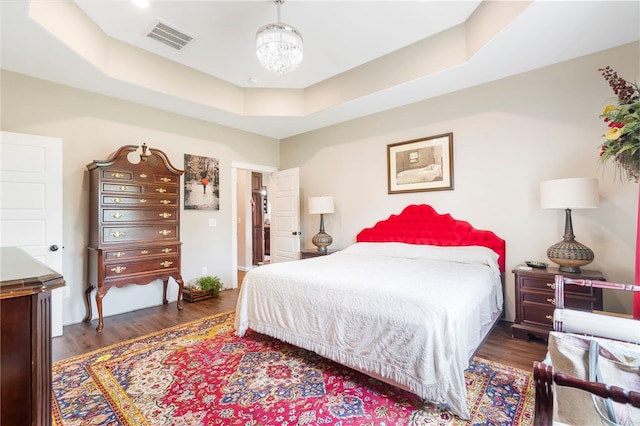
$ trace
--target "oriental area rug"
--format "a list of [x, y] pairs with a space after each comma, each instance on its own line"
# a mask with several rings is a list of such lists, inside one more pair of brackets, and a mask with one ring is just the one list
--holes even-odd
[[53, 364], [53, 424], [58, 426], [101, 425], [252, 425], [324, 425], [529, 425], [533, 423], [534, 394], [532, 375], [528, 372], [475, 357], [465, 373], [468, 392], [467, 399], [472, 421], [465, 421], [451, 414], [446, 408], [423, 402], [419, 397], [332, 362], [313, 353], [251, 331], [241, 338], [235, 335], [233, 327], [234, 313], [230, 312], [175, 327]]

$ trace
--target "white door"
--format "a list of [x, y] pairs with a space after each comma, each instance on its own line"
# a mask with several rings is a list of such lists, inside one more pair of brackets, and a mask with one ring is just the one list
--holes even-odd
[[271, 236], [271, 262], [274, 263], [295, 260], [299, 259], [300, 245], [300, 218], [299, 195], [299, 168], [295, 168], [272, 173], [270, 177], [271, 208]]
[[[0, 246], [10, 246], [19, 247], [63, 276], [62, 243], [62, 139], [49, 137], [6, 132], [0, 132]], [[61, 336], [63, 331], [62, 302], [63, 288], [52, 290], [52, 336]]]

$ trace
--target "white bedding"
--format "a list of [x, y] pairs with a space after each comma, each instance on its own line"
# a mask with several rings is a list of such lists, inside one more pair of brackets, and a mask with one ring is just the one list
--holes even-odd
[[502, 308], [502, 290], [496, 253], [484, 247], [447, 247], [419, 246], [400, 243], [356, 243], [346, 249], [328, 256], [262, 266], [247, 272], [242, 285], [237, 306], [235, 328], [241, 337], [249, 328], [315, 352], [325, 357], [406, 389], [432, 402], [446, 403], [455, 415], [468, 419], [464, 373], [470, 359]]

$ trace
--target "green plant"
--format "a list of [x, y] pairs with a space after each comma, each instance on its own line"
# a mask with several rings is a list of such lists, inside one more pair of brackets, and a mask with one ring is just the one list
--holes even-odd
[[207, 292], [211, 291], [215, 297], [218, 297], [223, 285], [219, 277], [215, 276], [216, 277], [208, 276], [204, 276], [199, 278], [191, 280], [188, 284], [188, 287], [192, 289], [198, 289]]

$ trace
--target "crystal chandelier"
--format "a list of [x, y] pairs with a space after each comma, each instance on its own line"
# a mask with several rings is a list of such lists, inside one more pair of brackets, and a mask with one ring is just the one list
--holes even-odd
[[274, 0], [277, 6], [277, 23], [268, 24], [263, 26], [257, 31], [256, 40], [256, 54], [261, 64], [267, 69], [273, 72], [277, 75], [281, 75], [297, 69], [303, 58], [303, 47], [302, 36], [296, 29], [289, 25], [280, 22], [280, 5], [286, 0]]

